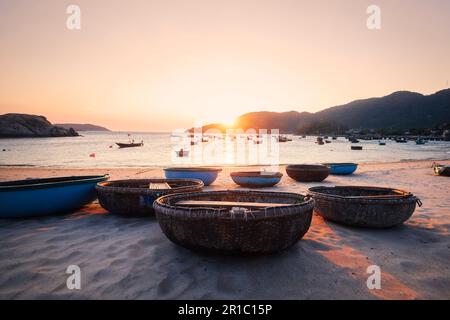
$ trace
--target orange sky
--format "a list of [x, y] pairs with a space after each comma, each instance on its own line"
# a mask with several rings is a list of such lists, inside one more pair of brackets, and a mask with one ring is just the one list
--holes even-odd
[[[76, 0], [72, 1], [52, 0], [0, 0], [0, 113], [17, 112], [46, 115], [51, 122], [75, 122], [100, 124], [116, 130], [165, 131], [192, 126], [195, 121], [214, 122], [229, 122], [242, 113], [261, 110], [283, 111], [294, 110], [312, 112], [356, 99], [383, 95], [403, 89], [429, 94], [444, 88], [450, 77], [450, 0], [401, 0], [391, 1], [337, 0], [331, 1], [273, 0], [129, 0]], [[377, 32], [366, 28], [366, 8], [370, 3], [381, 6], [382, 29]], [[81, 30], [71, 31], [66, 28], [66, 6], [77, 3], [81, 9]]]

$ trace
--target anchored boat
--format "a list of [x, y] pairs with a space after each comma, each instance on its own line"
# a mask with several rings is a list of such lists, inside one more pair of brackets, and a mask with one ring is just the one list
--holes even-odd
[[117, 144], [119, 148], [125, 148], [136, 147], [140, 147], [144, 145], [143, 142], [137, 143], [117, 143], [116, 141], [116, 146]]
[[110, 177], [107, 175], [100, 175], [98, 176], [82, 176], [60, 177], [41, 179], [31, 179], [15, 181], [0, 182], [0, 218], [20, 218], [36, 216], [41, 216], [72, 211], [81, 207], [96, 199], [95, 186], [99, 182], [105, 181]]

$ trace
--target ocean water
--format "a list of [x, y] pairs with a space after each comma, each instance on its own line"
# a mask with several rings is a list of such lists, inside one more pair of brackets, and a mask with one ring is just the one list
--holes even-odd
[[[0, 166], [71, 167], [75, 168], [92, 167], [161, 167], [173, 165], [256, 165], [333, 162], [386, 162], [406, 160], [435, 159], [450, 159], [450, 142], [431, 141], [424, 145], [417, 145], [412, 141], [402, 144], [387, 140], [386, 146], [379, 146], [377, 141], [361, 141], [358, 145], [364, 146], [362, 151], [350, 151], [351, 144], [343, 136], [325, 145], [315, 145], [316, 137], [301, 138], [297, 136], [290, 136], [291, 142], [279, 143], [269, 135], [262, 137], [262, 144], [256, 144], [245, 136], [240, 136], [234, 140], [227, 138], [211, 137], [209, 142], [200, 142], [196, 145], [190, 147], [190, 140], [170, 133], [136, 133], [110, 132], [83, 132], [83, 137], [48, 138], [0, 139]], [[144, 141], [144, 147], [119, 149], [114, 142], [128, 142], [130, 138], [137, 142]], [[175, 151], [181, 149], [189, 151], [189, 156], [180, 158]]]

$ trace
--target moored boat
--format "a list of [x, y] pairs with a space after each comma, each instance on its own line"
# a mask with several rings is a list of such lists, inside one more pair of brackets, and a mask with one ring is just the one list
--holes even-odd
[[95, 187], [96, 183], [107, 180], [109, 175], [98, 175], [96, 176], [81, 176], [59, 177], [39, 179], [31, 179], [15, 181], [0, 182], [0, 218], [19, 218], [41, 216], [69, 212], [78, 209], [96, 199]]
[[417, 145], [423, 145], [427, 142], [425, 140], [418, 138], [420, 139], [418, 139], [415, 141]]
[[175, 152], [178, 157], [185, 157], [189, 156], [189, 150], [185, 150], [181, 149], [180, 150], [176, 150]]
[[155, 212], [162, 231], [173, 243], [190, 248], [236, 253], [272, 253], [283, 250], [297, 243], [309, 229], [311, 223], [314, 201], [299, 194], [279, 192], [243, 191], [216, 191], [169, 195], [158, 198], [154, 203]]
[[143, 142], [137, 143], [131, 142], [133, 143], [120, 143], [116, 142], [116, 146], [117, 144], [119, 148], [125, 148], [136, 147], [140, 147], [144, 145]]
[[402, 223], [409, 219], [415, 210], [416, 202], [420, 207], [422, 204], [419, 199], [412, 194], [402, 190], [387, 188], [360, 186], [347, 186], [325, 187], [311, 187], [307, 192], [315, 201], [315, 206], [314, 211], [326, 219], [332, 221], [352, 226], [364, 227], [381, 228], [391, 227]]
[[361, 146], [351, 146], [351, 150], [361, 150], [364, 148]]
[[383, 141], [379, 141], [378, 145], [379, 144], [381, 146], [385, 146], [386, 144], [387, 143]]

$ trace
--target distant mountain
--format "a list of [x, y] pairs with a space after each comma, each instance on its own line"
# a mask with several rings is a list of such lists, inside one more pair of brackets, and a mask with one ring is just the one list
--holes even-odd
[[[383, 97], [358, 100], [342, 105], [333, 107], [314, 113], [292, 111], [279, 113], [275, 112], [251, 112], [238, 117], [233, 128], [246, 130], [250, 128], [257, 129], [279, 129], [281, 133], [302, 133], [310, 131], [327, 131], [340, 132], [349, 129], [391, 129], [402, 130], [412, 128], [430, 128], [445, 123], [450, 123], [450, 89], [445, 89], [429, 95], [406, 91], [399, 91]], [[222, 125], [216, 125], [203, 126], [203, 130], [212, 128], [223, 129]]]
[[56, 124], [54, 125], [59, 126], [67, 129], [72, 128], [78, 131], [110, 131], [110, 130], [104, 127], [96, 125], [90, 124], [84, 124], [68, 123], [65, 123], [61, 124]]
[[0, 138], [11, 138], [34, 137], [57, 137], [78, 136], [78, 133], [72, 128], [68, 128], [68, 129], [53, 125], [43, 116], [12, 113], [0, 115]]

